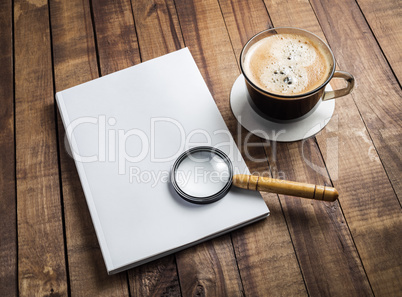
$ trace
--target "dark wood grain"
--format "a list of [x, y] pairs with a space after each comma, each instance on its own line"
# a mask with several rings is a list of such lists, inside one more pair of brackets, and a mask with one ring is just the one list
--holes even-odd
[[97, 42], [101, 74], [105, 75], [125, 68], [140, 63], [140, 53], [138, 47], [137, 36], [135, 30], [134, 21], [130, 0], [109, 1], [103, 0], [93, 0], [92, 3], [93, 16]]
[[[401, 206], [402, 192], [402, 168], [401, 164], [402, 154], [400, 144], [402, 137], [401, 104], [402, 92], [372, 34], [364, 34], [363, 38], [361, 32], [369, 32], [365, 19], [355, 1], [339, 1], [336, 6], [328, 1], [311, 1], [330, 45], [334, 51], [340, 67], [356, 74], [359, 85], [352, 94], [368, 133], [366, 135], [357, 125], [353, 128], [343, 126], [345, 118], [339, 118], [340, 133], [356, 135], [360, 143], [346, 142], [344, 150], [339, 152], [341, 158], [345, 157], [339, 168], [339, 175], [345, 189], [354, 196], [344, 200], [344, 211], [353, 235], [375, 295], [396, 295], [402, 293], [402, 283], [397, 280], [402, 278], [402, 258], [398, 256], [402, 241], [400, 234], [402, 226]], [[335, 29], [329, 25], [336, 20], [346, 21], [348, 26], [342, 25]], [[359, 185], [350, 182], [355, 180], [358, 175]], [[350, 123], [355, 123], [350, 117], [345, 119]], [[346, 39], [341, 32], [349, 32]], [[345, 49], [350, 49], [346, 56]], [[324, 13], [326, 21], [322, 21]], [[374, 145], [370, 144], [370, 137]]]
[[7, 296], [17, 296], [18, 292], [17, 281], [17, 237], [16, 214], [15, 179], [14, 117], [13, 54], [13, 50], [12, 46], [13, 42], [12, 17], [13, 14], [12, 1], [1, 1], [0, 6], [0, 91], [0, 153], [0, 248], [0, 286], [2, 293]]
[[[203, 0], [71, 0], [4, 0], [0, 5], [0, 296], [307, 296], [400, 296], [402, 291], [402, 260], [400, 256], [402, 220], [401, 111], [401, 2], [394, 0], [297, 0]], [[55, 92], [176, 50], [188, 46], [215, 100], [251, 171], [280, 178], [335, 186], [340, 192], [339, 201], [331, 204], [297, 199], [274, 194], [262, 194], [272, 213], [267, 219], [181, 252], [112, 276], [108, 276], [75, 167], [65, 148], [64, 131], [54, 103]], [[302, 27], [327, 39], [337, 59], [339, 69], [349, 71], [356, 76], [356, 87], [352, 95], [337, 99], [335, 113], [328, 125], [316, 137], [303, 142], [280, 144], [262, 141], [240, 127], [231, 112], [229, 98], [231, 86], [239, 74], [238, 59], [243, 44], [254, 34], [273, 25]]]
[[133, 14], [134, 14], [136, 30], [138, 37], [142, 62], [161, 56], [184, 47], [183, 39], [175, 7], [174, 0], [143, 0], [141, 1], [132, 1]]
[[165, 297], [172, 296], [170, 297], [181, 296], [181, 292], [178, 280], [176, 263], [174, 255], [171, 255], [140, 266], [132, 269], [128, 271], [131, 296], [161, 296]]
[[358, 6], [355, 1], [343, 0], [335, 5], [329, 1], [313, 1], [312, 3], [319, 20], [325, 18], [324, 22], [320, 22], [330, 45], [334, 52], [340, 67], [349, 71], [357, 77], [357, 85], [352, 95], [356, 103], [370, 138], [374, 146], [366, 151], [366, 156], [372, 159], [378, 155], [395, 192], [400, 204], [402, 203], [402, 166], [397, 165], [402, 163], [402, 152], [400, 148], [400, 144], [402, 137], [402, 122], [400, 116], [402, 109], [401, 101], [402, 93], [400, 86], [388, 65]]
[[[382, 62], [381, 55], [375, 42], [369, 43], [374, 37], [368, 33], [363, 39], [356, 31], [367, 25], [359, 17], [360, 13], [354, 5], [326, 3], [323, 7], [319, 2], [313, 1], [314, 11], [308, 2], [285, 2], [277, 3], [266, 1], [267, 6], [275, 26], [289, 25], [304, 28], [322, 36], [321, 24], [341, 68], [355, 74], [358, 83], [352, 95], [337, 99], [335, 115], [325, 130], [316, 137], [322, 152], [329, 152], [324, 158], [330, 175], [335, 186], [341, 194], [339, 200], [344, 215], [374, 294], [388, 296], [397, 294], [402, 291], [398, 280], [402, 274], [402, 267], [398, 251], [401, 244], [401, 238], [398, 233], [402, 226], [401, 207], [380, 160], [384, 160], [376, 142], [374, 142], [380, 154], [379, 158], [366, 129], [370, 131], [371, 139], [375, 140], [371, 129], [381, 121], [374, 115], [382, 113], [384, 109], [395, 108], [395, 83], [388, 85], [387, 93], [391, 99], [377, 102], [378, 94], [384, 91], [384, 80], [380, 78], [390, 71]], [[382, 117], [383, 132], [392, 131], [397, 127], [390, 127], [389, 123], [398, 122], [398, 116], [392, 116], [396, 110]], [[391, 149], [398, 140], [391, 140], [399, 133], [388, 135], [384, 148]], [[328, 138], [332, 138], [337, 144], [337, 151], [331, 152], [330, 144], [326, 143]], [[371, 121], [365, 125], [361, 117]], [[367, 41], [366, 48], [359, 47]], [[399, 165], [398, 157], [393, 162]], [[320, 23], [314, 18], [317, 14]], [[371, 113], [367, 110], [372, 105]], [[354, 32], [360, 36], [353, 36]]]
[[243, 291], [242, 286], [237, 268], [230, 236], [226, 235], [185, 250], [176, 254], [178, 270], [181, 288], [183, 296], [243, 296]]
[[54, 71], [55, 73], [55, 80], [56, 92], [63, 90], [88, 81], [97, 78], [99, 74], [96, 56], [96, 52], [89, 0], [76, 0], [66, 2], [51, 0], [49, 5], [50, 9]]
[[365, 17], [371, 30], [372, 30], [379, 44], [399, 82], [401, 85], [402, 79], [402, 62], [400, 50], [402, 47], [402, 3], [398, 0], [385, 0], [381, 1], [369, 0], [358, 0], [357, 2]]
[[[69, 269], [70, 290], [72, 296], [129, 296], [126, 274], [108, 276], [82, 189], [74, 162], [66, 150], [66, 142], [64, 128], [59, 115], [58, 121], [60, 160], [65, 220], [66, 239]], [[57, 92], [98, 77], [98, 70], [89, 1], [73, 0], [75, 1], [51, 1], [50, 6], [55, 82]]]
[[[371, 295], [371, 291], [351, 236], [339, 206], [335, 204], [311, 201], [290, 197], [281, 199], [288, 226], [294, 246], [304, 277], [309, 293], [314, 296], [319, 295], [330, 295], [333, 291], [343, 296]], [[272, 174], [284, 179], [321, 185], [331, 185], [321, 154], [313, 138], [307, 140], [288, 144], [284, 143], [271, 143], [266, 149]], [[221, 0], [220, 2], [230, 36], [236, 36], [231, 39], [234, 48], [242, 48], [237, 42], [247, 38], [235, 38], [243, 32], [253, 31], [252, 25], [245, 16], [252, 15], [262, 23], [272, 27], [270, 20], [264, 5], [257, 7], [259, 1], [231, 1]], [[308, 164], [313, 164], [323, 170], [317, 171], [310, 168]], [[248, 246], [257, 245], [257, 240], [248, 240]], [[259, 32], [261, 25], [257, 25], [251, 36]], [[235, 17], [229, 17], [233, 11]], [[332, 278], [326, 278], [329, 274]], [[246, 277], [242, 276], [243, 282]], [[303, 216], [295, 215], [299, 213]], [[242, 28], [240, 32], [238, 28]]]
[[[269, 207], [270, 213], [269, 217], [265, 220], [238, 230], [232, 233], [232, 237], [244, 289], [246, 296], [308, 296], [304, 281], [292, 243], [281, 205], [276, 194], [266, 193], [261, 193]], [[266, 166], [261, 165], [257, 166], [250, 163], [249, 168], [251, 172], [267, 175], [268, 174]]]
[[[284, 196], [281, 200], [295, 248], [310, 296], [372, 296], [372, 292], [364, 270], [338, 201], [331, 203], [319, 201], [313, 201]], [[277, 169], [286, 179], [323, 185], [332, 185], [326, 173], [322, 175], [314, 170], [314, 165], [325, 169], [320, 150], [313, 139], [300, 143], [277, 146], [276, 163]]]
[[56, 130], [54, 125], [55, 117], [50, 37], [48, 7], [46, 1], [38, 1], [32, 2], [22, 1], [14, 1], [15, 63], [15, 110], [17, 197], [18, 241], [18, 270], [19, 294], [23, 296], [67, 296], [67, 286], [66, 263], [65, 259], [58, 165]]
[[[373, 159], [372, 155], [377, 153], [395, 192], [400, 204], [402, 203], [402, 166], [397, 165], [402, 163], [402, 152], [400, 148], [400, 141], [402, 137], [402, 121], [400, 115], [402, 111], [401, 99], [402, 93], [400, 86], [388, 65], [358, 6], [355, 1], [343, 0], [335, 5], [329, 1], [317, 1], [311, 2], [320, 21], [325, 16], [326, 22], [320, 22], [330, 45], [334, 52], [340, 67], [354, 73], [357, 79], [357, 86], [352, 94], [374, 146], [365, 153]], [[336, 30], [330, 25], [337, 22]]]
[[263, 1], [241, 1], [219, 0], [220, 6], [234, 51], [237, 59], [239, 61], [241, 50], [248, 40], [258, 32], [271, 28], [272, 25], [268, 16], [266, 8]]

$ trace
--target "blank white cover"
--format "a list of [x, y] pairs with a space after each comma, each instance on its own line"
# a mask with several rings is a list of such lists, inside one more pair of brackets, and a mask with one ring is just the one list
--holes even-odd
[[[136, 266], [229, 231], [267, 216], [269, 211], [260, 194], [256, 192], [232, 188], [226, 196], [218, 202], [207, 205], [195, 205], [182, 200], [173, 190], [167, 176], [176, 157], [186, 149], [200, 145], [208, 145], [207, 140], [211, 140], [211, 145], [217, 147], [229, 155], [236, 171], [243, 173], [248, 170], [189, 51], [185, 48], [175, 52], [111, 74], [57, 93], [56, 97], [69, 143], [75, 153], [92, 161], [75, 160], [77, 168], [108, 272], [113, 273]], [[134, 159], [119, 162], [119, 153], [109, 155], [114, 148], [118, 153], [119, 143], [126, 136], [125, 151]], [[130, 169], [134, 176], [130, 181]], [[154, 180], [159, 175], [159, 183]]]

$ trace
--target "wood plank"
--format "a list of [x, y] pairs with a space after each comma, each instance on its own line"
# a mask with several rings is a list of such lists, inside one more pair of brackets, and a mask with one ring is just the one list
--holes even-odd
[[[340, 165], [339, 173], [348, 167], [349, 176], [339, 174], [347, 191], [362, 198], [360, 202], [356, 197], [346, 200], [344, 204], [349, 211], [344, 215], [348, 220], [353, 218], [353, 222], [349, 224], [356, 243], [375, 295], [396, 295], [402, 292], [402, 259], [399, 252], [402, 242], [400, 231], [402, 227], [401, 205], [402, 197], [402, 154], [401, 148], [402, 132], [401, 106], [402, 91], [386, 62], [372, 34], [367, 34], [363, 39], [360, 32], [370, 32], [365, 19], [355, 1], [339, 1], [338, 5], [334, 5], [328, 1], [321, 2], [313, 1], [312, 5], [319, 20], [322, 20], [325, 12], [327, 22], [321, 22], [323, 30], [337, 58], [340, 67], [355, 73], [360, 84], [352, 94], [369, 135], [361, 132], [365, 129], [342, 127], [344, 134], [351, 133], [361, 138], [358, 149], [356, 143], [347, 143], [353, 148], [347, 147], [338, 155], [346, 157]], [[343, 20], [349, 24], [346, 28], [335, 30], [329, 26], [335, 19], [339, 22]], [[355, 176], [359, 176], [360, 188], [350, 181], [356, 180]], [[354, 47], [350, 54], [345, 55], [343, 49]], [[357, 163], [360, 168], [349, 169], [353, 162]], [[348, 38], [341, 37], [344, 30], [348, 30]], [[367, 177], [367, 183], [361, 183], [362, 177]], [[366, 140], [369, 136], [372, 140], [374, 146]], [[340, 115], [340, 128], [344, 122]], [[351, 154], [352, 150], [357, 152], [356, 157]], [[349, 123], [354, 123], [352, 119], [346, 118]], [[392, 188], [388, 183], [387, 176], [391, 182]], [[375, 147], [379, 157], [373, 152]]]
[[[283, 196], [281, 201], [288, 225], [309, 293], [312, 296], [372, 296], [372, 292], [366, 275], [338, 201], [332, 203], [294, 198]], [[313, 139], [286, 145], [277, 145], [276, 165], [277, 169], [286, 179], [322, 185], [331, 185], [331, 181], [326, 174], [322, 175], [311, 168], [312, 165], [325, 168], [319, 148]]]
[[[111, 276], [107, 275], [106, 270], [84, 195], [73, 159], [66, 151], [65, 132], [60, 116], [58, 116], [59, 145], [65, 221], [69, 270], [70, 290], [72, 296], [129, 296], [126, 276], [125, 273]], [[50, 1], [50, 6], [54, 67], [56, 92], [98, 77], [98, 70], [92, 22], [89, 1], [72, 0], [70, 1]]]
[[[303, 278], [295, 252], [281, 205], [276, 194], [268, 193], [261, 193], [270, 210], [270, 216], [265, 220], [233, 232], [232, 237], [245, 294], [247, 296], [308, 296]], [[267, 176], [271, 173], [267, 166], [260, 163], [249, 162], [248, 166], [251, 172]], [[250, 149], [252, 155], [257, 158], [261, 158], [261, 151], [262, 145]], [[258, 145], [257, 139], [249, 144]], [[268, 147], [272, 144], [263, 144]]]
[[146, 61], [150, 59], [158, 57], [184, 47], [184, 43], [175, 7], [174, 0], [142, 0], [140, 1], [132, 1], [133, 14], [134, 14], [136, 30], [138, 37], [142, 62]]
[[266, 7], [262, 1], [243, 1], [219, 0], [220, 5], [227, 29], [237, 61], [240, 59], [240, 54], [244, 44], [253, 36], [259, 32], [271, 28], [272, 26], [271, 22], [267, 13]]
[[161, 296], [165, 297], [172, 296], [172, 297], [181, 296], [181, 292], [177, 274], [177, 269], [174, 255], [170, 255], [132, 269], [128, 271], [131, 296]]
[[[320, 3], [313, 1], [314, 12], [308, 1], [290, 2], [284, 1], [280, 3], [265, 1], [275, 26], [289, 25], [304, 28], [323, 36], [321, 29], [315, 17], [317, 15], [341, 68], [347, 70], [356, 75], [358, 84], [352, 95], [358, 105], [359, 111], [350, 96], [337, 100], [336, 112], [337, 120], [331, 121], [325, 130], [316, 137], [322, 152], [331, 152], [326, 142], [329, 137], [334, 138], [338, 144], [338, 152], [333, 155], [324, 156], [330, 176], [338, 177], [332, 181], [341, 194], [339, 201], [374, 294], [387, 296], [396, 295], [402, 291], [401, 284], [402, 266], [398, 248], [402, 245], [399, 233], [402, 225], [401, 208], [382, 165], [373, 145], [372, 141], [366, 131], [367, 126], [382, 160], [386, 147], [393, 149], [393, 143], [399, 143], [396, 130], [400, 126], [397, 121], [395, 127], [391, 126], [399, 118], [393, 114], [398, 110], [395, 101], [399, 97], [396, 83], [382, 57], [372, 35], [366, 33], [363, 39], [360, 32], [369, 32], [355, 3]], [[374, 127], [378, 128], [384, 135], [388, 132], [382, 152]], [[379, 94], [388, 94], [382, 102], [377, 102]], [[397, 156], [393, 162], [400, 167]], [[348, 32], [347, 37], [340, 32]], [[360, 116], [366, 120], [366, 126]], [[384, 85], [388, 88], [385, 92]], [[349, 123], [354, 123], [352, 128]]]
[[181, 288], [183, 296], [242, 296], [243, 289], [237, 267], [230, 235], [224, 235], [212, 240], [194, 246], [176, 254], [176, 258]]
[[380, 1], [370, 0], [356, 0], [365, 17], [371, 30], [372, 30], [379, 44], [399, 82], [400, 85], [402, 81], [402, 61], [400, 51], [402, 47], [402, 2], [398, 0], [384, 0]]
[[[400, 116], [402, 109], [400, 102], [402, 95], [401, 88], [386, 61], [360, 10], [355, 1], [349, 0], [343, 0], [336, 5], [325, 0], [321, 2], [317, 1], [311, 2], [319, 19], [327, 18], [326, 22], [321, 22], [324, 32], [341, 68], [346, 69], [355, 75], [357, 79], [357, 85], [352, 95], [357, 105], [374, 146], [366, 152], [369, 156], [378, 154], [392, 185], [400, 204], [402, 204], [402, 153], [401, 147], [402, 131], [402, 120]], [[338, 30], [332, 30], [334, 25]], [[343, 26], [335, 26], [335, 23]], [[348, 32], [347, 36], [342, 32]], [[361, 32], [366, 32], [363, 36]]]
[[[250, 154], [255, 158], [265, 159], [264, 150], [259, 140], [255, 137], [249, 137], [248, 133], [238, 125], [231, 112], [228, 99], [229, 93], [233, 83], [239, 74], [239, 71], [224, 21], [223, 21], [220, 9], [215, 1], [198, 2], [193, 4], [188, 1], [176, 1], [177, 7], [185, 41], [193, 55], [199, 68], [211, 91], [228, 127], [231, 131], [245, 156], [245, 139], [249, 138]], [[269, 204], [271, 211], [270, 217], [262, 222], [247, 227], [233, 233], [232, 238], [236, 248], [236, 257], [240, 269], [243, 268], [242, 279], [245, 295], [259, 295], [269, 292], [273, 295], [302, 295], [306, 293], [302, 278], [279, 203], [275, 194]], [[215, 259], [213, 251], [200, 245], [195, 251], [186, 251], [187, 253], [182, 266], [187, 268], [181, 273], [179, 264], [182, 259], [178, 254], [179, 275], [182, 286], [183, 294], [188, 295], [198, 292], [205, 294], [210, 292], [214, 295], [224, 292], [229, 288], [220, 289], [221, 284], [214, 283], [216, 265], [227, 265], [228, 260], [222, 258], [214, 264], [210, 264], [211, 259]], [[267, 169], [267, 161], [257, 164], [258, 168], [250, 167], [253, 163], [247, 162], [251, 171]], [[252, 244], [257, 238], [261, 239], [259, 248]], [[231, 283], [233, 294], [237, 294], [237, 285]], [[270, 267], [285, 267], [287, 268], [275, 270]], [[224, 244], [227, 238], [221, 238]], [[266, 200], [270, 195], [263, 195]], [[266, 223], [270, 226], [262, 228]], [[201, 270], [202, 264], [206, 267]], [[251, 147], [257, 143], [257, 147]]]
[[49, 21], [47, 1], [41, 1], [29, 2], [17, 0], [14, 5], [15, 51], [15, 110], [17, 195], [18, 241], [18, 270], [19, 294], [23, 296], [46, 295], [67, 296], [66, 263], [65, 259], [57, 152], [57, 142], [54, 122], [55, 118]]
[[1, 104], [0, 113], [0, 149], [1, 153], [0, 158], [0, 241], [0, 288], [2, 288], [2, 294], [6, 296], [17, 296], [18, 292], [17, 281], [17, 235], [16, 212], [15, 181], [14, 113], [13, 50], [12, 44], [13, 40], [12, 15], [13, 14], [12, 1], [1, 1], [0, 6], [0, 46], [0, 100]]
[[[101, 74], [103, 75], [140, 63], [140, 57], [130, 0], [124, 0], [112, 2], [106, 1], [93, 1], [94, 20], [95, 24], [100, 63]], [[174, 256], [169, 256], [133, 269], [128, 272], [131, 294], [134, 296], [157, 296], [161, 295], [166, 296], [175, 296], [180, 295], [180, 289], [177, 276], [176, 264], [174, 260]], [[158, 54], [155, 48], [145, 49], [146, 45], [144, 45], [144, 58], [151, 59], [153, 54]], [[166, 29], [160, 30], [159, 28], [158, 32], [170, 36]], [[172, 7], [163, 9], [161, 5], [158, 8], [171, 11]], [[110, 12], [113, 12], [114, 17], [110, 21]], [[160, 15], [158, 19], [163, 25], [163, 19]], [[157, 28], [148, 28], [143, 24], [148, 31]], [[138, 7], [133, 6], [133, 9], [137, 12]], [[145, 30], [139, 34], [148, 34]], [[157, 43], [148, 46], [159, 46]], [[171, 43], [165, 43], [165, 46], [171, 45]], [[163, 51], [163, 46], [157, 51]], [[156, 8], [152, 5], [154, 11], [156, 12]], [[144, 42], [148, 41], [144, 37]]]
[[[370, 295], [371, 291], [358, 255], [338, 203], [333, 204], [281, 196], [282, 205], [288, 226], [309, 294], [315, 296], [337, 294], [344, 296], [353, 296]], [[266, 146], [266, 152], [270, 162], [270, 169], [273, 175], [279, 178], [322, 185], [331, 185], [321, 154], [313, 138], [305, 141], [290, 143], [272, 143]], [[250, 31], [249, 37], [264, 29], [262, 24], [272, 27], [269, 17], [263, 3], [258, 1], [238, 1], [220, 0], [221, 7], [226, 23], [232, 42], [234, 48], [241, 48], [240, 40], [245, 40], [243, 44], [248, 40], [246, 36], [240, 38], [236, 37]], [[255, 245], [255, 253], [258, 257], [263, 251], [258, 252], [260, 236], [249, 242], [249, 246]], [[316, 165], [324, 170], [316, 172], [309, 167], [307, 163]], [[255, 27], [248, 19], [249, 15], [260, 21]], [[269, 229], [267, 224], [265, 233], [269, 233]], [[247, 278], [242, 276], [243, 284]], [[271, 241], [268, 236], [267, 242]]]
[[104, 75], [132, 66], [141, 62], [137, 38], [135, 30], [131, 4], [129, 0], [119, 0], [111, 2], [104, 0], [95, 0], [91, 1], [92, 5], [93, 14], [99, 58], [101, 74]]

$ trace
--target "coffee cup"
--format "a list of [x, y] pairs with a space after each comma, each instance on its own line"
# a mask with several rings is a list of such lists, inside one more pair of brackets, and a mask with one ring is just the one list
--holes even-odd
[[[283, 27], [265, 30], [257, 34], [248, 41], [243, 48], [240, 57], [240, 65], [252, 103], [257, 112], [273, 120], [292, 120], [302, 117], [311, 112], [323, 101], [337, 98], [348, 94], [352, 91], [354, 84], [354, 77], [347, 72], [335, 70], [335, 58], [330, 48], [324, 41], [314, 34], [302, 29]], [[332, 78], [343, 78], [348, 85], [344, 88], [326, 92], [325, 88]]]

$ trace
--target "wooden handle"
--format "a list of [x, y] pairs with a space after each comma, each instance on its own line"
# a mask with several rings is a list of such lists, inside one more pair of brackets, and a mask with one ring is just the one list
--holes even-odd
[[262, 177], [251, 175], [238, 174], [233, 176], [233, 185], [245, 189], [262, 191], [294, 196], [318, 200], [330, 201], [334, 201], [338, 198], [339, 194], [335, 188], [323, 186], [297, 182], [282, 180], [274, 179], [266, 177]]

